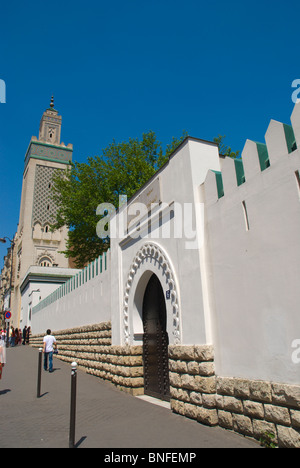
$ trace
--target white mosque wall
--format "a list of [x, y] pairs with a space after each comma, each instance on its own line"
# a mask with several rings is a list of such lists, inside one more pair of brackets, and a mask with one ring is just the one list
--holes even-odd
[[300, 150], [296, 149], [295, 138], [300, 121], [300, 108], [298, 103], [292, 117], [293, 127], [272, 120], [265, 135], [266, 144], [258, 144], [248, 140], [242, 153], [245, 181], [238, 186], [234, 161], [227, 158], [223, 164], [221, 174], [224, 196], [218, 195], [216, 187], [216, 174], [210, 171], [204, 184], [206, 196], [206, 224], [208, 255], [208, 273], [210, 280], [210, 296], [212, 304], [213, 340], [215, 351], [215, 362], [217, 375], [299, 384], [299, 367], [293, 358], [295, 344], [300, 337], [300, 316], [299, 312], [300, 294], [299, 282], [300, 276], [300, 205], [299, 190]]
[[[32, 327], [35, 334], [49, 328], [59, 330], [108, 321], [112, 323], [112, 344], [136, 346], [143, 344], [143, 326], [142, 319], [143, 297], [147, 283], [153, 273], [159, 277], [165, 295], [169, 344], [181, 346], [198, 345], [213, 345], [215, 353], [216, 374], [220, 376], [299, 384], [299, 367], [293, 359], [293, 346], [300, 338], [299, 289], [300, 267], [300, 171], [299, 134], [300, 104], [296, 104], [291, 120], [292, 127], [272, 120], [265, 136], [266, 143], [247, 141], [240, 161], [220, 157], [216, 145], [191, 138], [186, 139], [166, 164], [125, 206], [119, 209], [115, 218], [117, 228], [107, 260], [107, 268], [79, 286], [75, 283], [67, 293], [57, 297], [54, 293], [33, 310]], [[191, 217], [196, 227], [196, 239], [189, 239], [184, 235], [173, 236], [180, 219], [183, 223], [183, 233]], [[156, 209], [139, 215], [134, 206], [136, 202], [149, 206], [158, 202]], [[131, 218], [120, 227], [126, 209]], [[185, 207], [191, 210], [190, 217], [180, 216]]]
[[31, 325], [33, 334], [38, 334], [45, 333], [46, 329], [57, 330], [65, 330], [78, 327], [96, 324], [110, 321], [111, 301], [111, 282], [110, 253], [109, 251], [86, 267], [46, 298], [33, 308]]

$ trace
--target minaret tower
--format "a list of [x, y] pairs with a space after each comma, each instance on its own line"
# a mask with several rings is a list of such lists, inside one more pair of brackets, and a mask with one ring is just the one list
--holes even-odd
[[14, 326], [22, 326], [20, 285], [30, 266], [58, 267], [69, 268], [68, 259], [61, 253], [65, 248], [68, 232], [66, 227], [52, 233], [50, 227], [55, 220], [56, 208], [51, 196], [52, 183], [53, 175], [58, 171], [64, 171], [72, 160], [73, 146], [61, 143], [61, 132], [62, 118], [54, 107], [54, 99], [52, 95], [50, 106], [44, 113], [40, 121], [39, 138], [32, 136], [25, 158], [20, 213], [16, 244], [15, 249], [16, 259], [14, 285], [15, 285], [12, 301], [12, 318]]
[[42, 117], [40, 124], [39, 137], [39, 141], [44, 142], [55, 145], [60, 145], [61, 128], [62, 118], [58, 115], [58, 111], [54, 109], [54, 97], [52, 96], [50, 104], [50, 108], [46, 110]]

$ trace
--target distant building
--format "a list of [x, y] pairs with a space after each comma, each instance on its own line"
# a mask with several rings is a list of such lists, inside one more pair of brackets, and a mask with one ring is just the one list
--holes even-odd
[[4, 263], [3, 267], [1, 271], [0, 280], [0, 326], [3, 327], [4, 325], [4, 312], [10, 309], [14, 290], [14, 281], [15, 255], [15, 251], [12, 244], [7, 250], [7, 253], [4, 258]]
[[67, 282], [72, 277], [77, 274], [80, 270], [75, 269], [44, 266], [31, 266], [28, 270], [20, 286], [21, 298], [21, 317], [22, 327], [27, 326], [31, 326], [32, 316], [32, 309], [52, 293]]

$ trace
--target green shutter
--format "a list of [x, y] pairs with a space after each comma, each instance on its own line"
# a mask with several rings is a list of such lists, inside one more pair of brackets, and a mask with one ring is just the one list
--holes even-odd
[[242, 159], [234, 159], [236, 173], [237, 185], [239, 186], [245, 183], [245, 175], [244, 168], [243, 164]]
[[285, 124], [283, 124], [284, 128], [285, 136], [288, 149], [288, 153], [290, 153], [297, 149], [297, 146], [294, 133], [292, 126]]
[[224, 195], [224, 189], [223, 184], [222, 173], [218, 171], [212, 171], [215, 173], [217, 188], [218, 193], [218, 197], [219, 199], [223, 197]]
[[262, 171], [263, 171], [269, 167], [270, 167], [270, 163], [269, 158], [267, 147], [265, 144], [259, 143], [256, 142], [259, 159], [261, 170]]

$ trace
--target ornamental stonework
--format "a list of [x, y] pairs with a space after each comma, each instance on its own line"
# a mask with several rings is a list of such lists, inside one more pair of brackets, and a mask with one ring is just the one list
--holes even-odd
[[129, 271], [125, 288], [123, 303], [123, 324], [125, 344], [129, 346], [130, 336], [129, 317], [130, 313], [129, 308], [129, 298], [131, 291], [134, 278], [146, 259], [152, 260], [157, 270], [162, 272], [166, 279], [170, 293], [170, 298], [172, 310], [173, 334], [174, 343], [178, 345], [181, 341], [180, 311], [179, 304], [179, 298], [177, 286], [171, 265], [166, 256], [159, 246], [153, 243], [147, 243], [141, 247], [134, 259]]
[[52, 224], [55, 220], [57, 210], [57, 206], [52, 199], [52, 183], [53, 177], [56, 172], [61, 170], [55, 168], [38, 165], [36, 167], [35, 180], [34, 197], [33, 204], [32, 225], [38, 222], [43, 226], [48, 224]]

